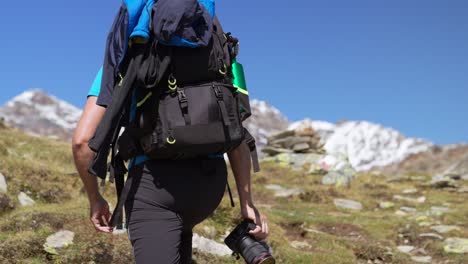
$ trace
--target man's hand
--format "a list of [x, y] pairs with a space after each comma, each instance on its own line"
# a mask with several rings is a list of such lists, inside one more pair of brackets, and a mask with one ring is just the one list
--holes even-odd
[[242, 208], [241, 213], [243, 218], [250, 219], [254, 221], [254, 222], [257, 226], [255, 229], [250, 231], [249, 234], [254, 235], [257, 240], [262, 241], [266, 240], [267, 236], [268, 236], [269, 230], [266, 216], [262, 215], [253, 205], [247, 205]]
[[106, 200], [101, 196], [95, 201], [90, 203], [90, 219], [94, 226], [96, 230], [96, 231], [101, 232], [110, 233], [113, 231], [113, 227], [109, 227], [108, 224], [111, 218], [111, 214], [109, 210], [109, 206]]

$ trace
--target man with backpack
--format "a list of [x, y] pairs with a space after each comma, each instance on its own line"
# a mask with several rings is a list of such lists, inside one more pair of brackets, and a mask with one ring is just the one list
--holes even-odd
[[[211, 214], [222, 199], [227, 181], [227, 170], [222, 154], [227, 152], [236, 181], [243, 218], [252, 219], [258, 227], [249, 232], [262, 241], [269, 234], [266, 219], [253, 205], [250, 184], [250, 148], [245, 140], [246, 134], [240, 122], [248, 116], [248, 106], [230, 83], [230, 66], [233, 58], [231, 37], [223, 32], [221, 26], [214, 15], [213, 1], [160, 1], [155, 4], [151, 1], [125, 1], [109, 34], [98, 100], [90, 96], [74, 136], [85, 135], [74, 142], [87, 142], [97, 154], [89, 167], [90, 173], [105, 179], [107, 168], [107, 155], [111, 151], [111, 181], [115, 180], [119, 200], [112, 218], [107, 203], [99, 194], [96, 179], [83, 170], [86, 161], [90, 162], [89, 150], [79, 153], [77, 146], [83, 144], [74, 144], [75, 161], [90, 198], [91, 208], [91, 219], [98, 231], [111, 232], [113, 226], [119, 225], [122, 219], [121, 208], [125, 205], [127, 227], [134, 251], [136, 263], [191, 263], [191, 251], [192, 228]], [[130, 160], [128, 180], [124, 182], [125, 160]], [[93, 102], [108, 108], [105, 112]], [[151, 26], [145, 26], [151, 18]], [[197, 72], [196, 68], [206, 69]], [[88, 135], [95, 134], [92, 140]], [[130, 40], [131, 46], [125, 46]]]

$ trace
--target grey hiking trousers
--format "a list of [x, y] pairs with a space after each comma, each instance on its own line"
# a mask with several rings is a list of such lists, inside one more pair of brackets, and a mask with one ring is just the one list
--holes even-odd
[[217, 207], [221, 201], [225, 191], [227, 176], [226, 164], [223, 158], [205, 158], [173, 161], [160, 161], [150, 160], [131, 169], [135, 181], [125, 204], [125, 208], [127, 219], [128, 235], [132, 245], [136, 264], [150, 264], [191, 263], [192, 251], [192, 230], [194, 226], [208, 217]]

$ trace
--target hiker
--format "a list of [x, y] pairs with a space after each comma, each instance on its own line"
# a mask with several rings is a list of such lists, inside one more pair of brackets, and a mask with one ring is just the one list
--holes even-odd
[[[132, 148], [133, 134], [127, 142], [121, 139], [132, 132], [132, 124], [143, 117], [145, 107], [152, 107], [153, 103], [158, 105], [163, 86], [171, 88], [184, 98], [183, 85], [183, 78], [177, 79], [181, 87], [176, 86], [176, 79], [161, 69], [173, 70], [176, 59], [169, 55], [171, 62], [164, 60], [155, 69], [158, 73], [154, 86], [158, 88], [139, 97], [137, 92], [142, 90], [133, 90], [137, 75], [136, 71], [141, 71], [141, 65], [150, 67], [142, 61], [145, 56], [139, 56], [139, 52], [150, 44], [144, 44], [148, 28], [144, 24], [149, 22], [150, 0], [142, 5], [140, 1], [134, 1], [139, 7], [126, 7], [133, 2], [128, 0], [122, 7], [114, 23], [108, 40], [98, 99], [90, 96], [75, 134], [78, 139], [74, 142], [88, 142], [91, 149], [98, 154], [89, 157], [89, 149], [74, 143], [74, 150], [76, 163], [91, 202], [91, 220], [98, 231], [109, 232], [122, 221], [121, 209], [125, 203], [126, 223], [136, 263], [191, 263], [192, 243], [192, 228], [213, 213], [223, 197], [227, 182], [227, 168], [222, 153], [198, 155], [203, 149], [192, 150], [193, 157], [185, 153], [190, 158], [178, 159], [173, 156], [183, 153], [179, 151], [165, 153], [161, 148], [152, 152], [124, 154], [142, 147]], [[233, 131], [227, 131], [231, 139], [229, 146], [225, 146], [235, 178], [240, 202], [241, 214], [244, 219], [252, 219], [257, 226], [250, 233], [260, 240], [266, 239], [268, 232], [268, 225], [264, 216], [257, 210], [252, 201], [250, 184], [251, 156], [252, 147], [244, 139], [242, 131], [239, 127]], [[119, 200], [111, 218], [107, 202], [99, 194], [96, 179], [90, 179], [88, 174], [83, 168], [89, 163], [88, 171], [105, 180], [107, 169], [107, 157], [112, 150], [111, 170], [111, 181], [115, 181]], [[234, 113], [225, 111], [235, 111], [226, 92], [230, 89], [224, 84], [211, 84], [202, 91], [215, 91], [217, 105], [223, 109], [223, 122], [229, 123], [224, 117], [231, 118]], [[218, 21], [216, 26], [214, 30], [210, 22], [205, 29], [211, 32], [203, 35], [195, 42], [166, 39], [167, 48], [172, 45], [209, 45], [212, 31], [222, 31]], [[139, 21], [124, 29], [132, 34], [119, 34], [123, 30], [117, 22], [122, 21], [121, 16], [128, 17], [129, 21]], [[120, 65], [128, 62], [125, 77], [121, 76], [119, 84], [115, 74]], [[170, 136], [165, 139], [166, 146], [179, 146], [178, 137]], [[127, 102], [130, 97], [130, 109], [125, 118], [118, 118]], [[124, 182], [124, 161], [130, 159], [128, 179]], [[170, 7], [171, 3], [185, 1], [159, 1], [161, 9]], [[123, 135], [117, 138], [121, 120], [127, 126]], [[186, 123], [197, 122], [189, 113], [183, 113]], [[228, 68], [225, 64], [215, 70], [226, 76]], [[204, 18], [208, 17], [206, 9], [197, 8], [203, 12]], [[132, 47], [121, 46], [132, 40]], [[158, 45], [157, 50], [172, 50]], [[139, 17], [129, 12], [139, 10]], [[229, 128], [236, 128], [231, 119]], [[210, 12], [210, 20], [217, 21]], [[153, 19], [153, 28], [159, 28]], [[223, 130], [212, 134], [224, 134]], [[171, 158], [160, 158], [164, 154]], [[169, 102], [173, 96], [166, 96]], [[138, 36], [143, 38], [142, 45]], [[195, 74], [192, 78], [202, 77]], [[189, 103], [193, 103], [193, 99], [189, 98]], [[117, 84], [119, 89], [113, 90]], [[108, 109], [103, 111], [102, 106]]]

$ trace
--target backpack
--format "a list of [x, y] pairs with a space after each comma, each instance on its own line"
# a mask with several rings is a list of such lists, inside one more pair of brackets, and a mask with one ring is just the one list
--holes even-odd
[[[134, 95], [137, 99], [136, 110], [133, 119], [117, 142], [118, 153], [125, 160], [140, 154], [145, 154], [154, 159], [181, 159], [218, 154], [223, 154], [238, 146], [245, 138], [246, 130], [242, 127], [242, 122], [246, 117], [245, 110], [241, 116], [240, 97], [236, 87], [232, 86], [231, 58], [235, 57], [230, 48], [236, 39], [224, 34], [219, 23], [215, 18], [212, 37], [208, 46], [196, 48], [178, 47], [159, 45], [155, 40], [149, 49], [148, 62], [154, 63], [141, 68], [137, 80], [138, 86]], [[249, 109], [248, 103], [243, 102], [244, 108]], [[160, 79], [156, 85], [154, 79]], [[167, 57], [170, 62], [163, 62]]]
[[[225, 34], [216, 16], [213, 20], [212, 36], [208, 45], [195, 48], [164, 45], [152, 36], [147, 43], [133, 45], [129, 48], [120, 68], [121, 79], [114, 90], [111, 103], [89, 146], [98, 153], [89, 168], [90, 173], [98, 176], [103, 175], [109, 151], [111, 151], [110, 174], [110, 182], [115, 180], [118, 197], [118, 201], [109, 225], [120, 227], [122, 222], [122, 209], [134, 179], [130, 177], [124, 181], [126, 170], [124, 162], [144, 153], [152, 159], [183, 159], [201, 157], [216, 154], [223, 154], [235, 148], [245, 140], [250, 147], [254, 172], [259, 170], [254, 139], [241, 124], [250, 114], [248, 93], [239, 91], [232, 83], [233, 76], [231, 66], [237, 55], [238, 41], [229, 34]], [[121, 134], [121, 127], [126, 127]]]

